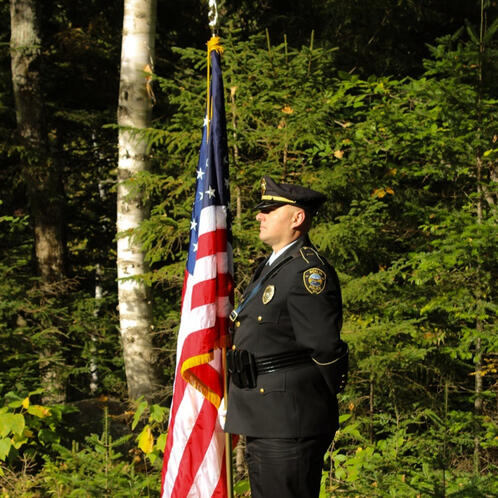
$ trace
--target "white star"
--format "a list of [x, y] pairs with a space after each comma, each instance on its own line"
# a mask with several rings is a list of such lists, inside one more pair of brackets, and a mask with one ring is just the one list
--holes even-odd
[[209, 158], [207, 158], [206, 161], [206, 169], [209, 168]]
[[227, 189], [229, 186], [229, 179], [227, 178], [224, 179], [224, 184]]
[[197, 171], [197, 179], [202, 179], [205, 173], [204, 171], [203, 171], [199, 168]]
[[215, 196], [216, 191], [217, 190], [213, 189], [210, 185], [208, 189], [205, 193], [208, 194], [209, 197], [212, 198]]
[[203, 200], [203, 192], [199, 192], [200, 201], [201, 200]]
[[197, 223], [194, 219], [192, 220], [191, 221], [190, 229], [192, 230], [196, 230], [197, 226]]
[[203, 126], [204, 127], [206, 127], [207, 126], [209, 121], [207, 115], [206, 115], [204, 119]]
[[194, 243], [193, 246], [193, 251], [196, 252], [197, 252], [198, 248], [198, 243]]

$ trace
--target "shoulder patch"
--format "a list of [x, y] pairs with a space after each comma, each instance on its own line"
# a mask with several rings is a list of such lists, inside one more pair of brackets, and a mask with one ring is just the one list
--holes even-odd
[[320, 294], [324, 290], [326, 283], [326, 275], [324, 271], [319, 268], [315, 267], [307, 270], [303, 273], [303, 279], [304, 285], [307, 291], [311, 294]]

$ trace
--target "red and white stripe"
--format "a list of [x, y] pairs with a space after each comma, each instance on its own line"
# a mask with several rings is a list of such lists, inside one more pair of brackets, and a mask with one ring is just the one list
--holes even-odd
[[[220, 347], [227, 334], [228, 317], [232, 307], [233, 269], [231, 247], [227, 240], [227, 227], [226, 210], [225, 206], [209, 206], [202, 210], [199, 225], [199, 233], [194, 274], [185, 273], [180, 330], [178, 336], [176, 373], [163, 468], [161, 498], [197, 498], [226, 497], [226, 472], [224, 463], [225, 437], [220, 423], [219, 410], [223, 410], [223, 386], [222, 351]], [[210, 357], [203, 363], [182, 374], [182, 365], [198, 357], [205, 357], [210, 352]], [[209, 393], [210, 400], [195, 386], [199, 381]]]

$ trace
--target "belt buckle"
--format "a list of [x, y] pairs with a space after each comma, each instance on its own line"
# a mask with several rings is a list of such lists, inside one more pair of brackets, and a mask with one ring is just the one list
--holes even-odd
[[235, 311], [237, 310], [232, 310], [229, 316], [230, 320], [234, 323], [238, 316], [238, 313]]

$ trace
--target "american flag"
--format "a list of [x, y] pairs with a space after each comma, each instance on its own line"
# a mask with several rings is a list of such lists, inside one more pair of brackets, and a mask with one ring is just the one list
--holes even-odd
[[208, 497], [227, 497], [225, 460], [225, 437], [220, 422], [219, 411], [223, 410], [224, 383], [221, 347], [225, 345], [228, 329], [228, 319], [233, 303], [233, 267], [229, 210], [228, 158], [223, 84], [220, 65], [219, 44], [210, 50], [208, 44], [212, 73], [210, 86], [208, 112], [205, 120], [197, 170], [196, 193], [190, 225], [190, 241], [183, 288], [181, 319], [177, 347], [177, 362], [173, 396], [163, 467], [161, 493], [161, 498]]

